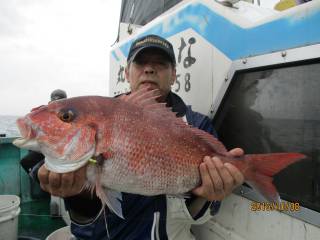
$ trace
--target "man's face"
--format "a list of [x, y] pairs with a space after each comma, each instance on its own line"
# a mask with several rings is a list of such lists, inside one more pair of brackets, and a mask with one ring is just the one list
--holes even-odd
[[171, 85], [173, 85], [176, 78], [176, 69], [170, 61], [168, 56], [160, 49], [153, 48], [144, 50], [136, 56], [134, 60], [128, 65], [125, 71], [126, 77], [130, 83], [131, 91], [133, 92], [139, 89], [140, 87], [145, 86], [151, 89], [159, 89], [161, 94], [164, 97], [160, 100], [164, 100], [171, 88]]

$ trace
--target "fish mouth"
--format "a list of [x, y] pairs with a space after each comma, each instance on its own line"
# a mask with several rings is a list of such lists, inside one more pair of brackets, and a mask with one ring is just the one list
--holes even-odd
[[14, 140], [13, 143], [17, 147], [25, 149], [39, 152], [40, 151], [40, 147], [38, 143], [35, 139], [35, 133], [30, 125], [25, 121], [28, 121], [21, 118], [20, 117], [17, 121], [17, 124], [21, 137]]
[[[81, 137], [81, 130], [77, 130], [74, 135], [72, 139], [68, 144], [64, 150], [63, 155], [62, 155], [55, 151], [56, 149], [51, 147], [47, 142], [39, 141], [38, 136], [43, 134], [41, 129], [33, 125], [30, 119], [28, 117], [24, 118], [19, 118], [17, 121], [17, 125], [20, 131], [21, 137], [14, 140], [13, 143], [17, 147], [34, 151], [42, 153], [45, 157], [45, 165], [47, 169], [53, 172], [60, 173], [65, 173], [74, 171], [84, 166], [95, 153], [95, 144], [93, 144], [87, 148], [85, 152], [78, 153], [73, 151], [76, 144]], [[73, 159], [74, 156], [77, 159]]]
[[29, 138], [29, 137], [31, 134], [31, 128], [26, 122], [23, 118], [18, 118], [16, 122], [17, 125], [20, 133], [23, 138]]
[[40, 147], [38, 143], [35, 139], [19, 138], [18, 138], [13, 141], [13, 143], [14, 145], [20, 148], [21, 148], [38, 152], [40, 152]]
[[51, 158], [48, 156], [45, 157], [45, 167], [50, 171], [58, 173], [63, 173], [72, 172], [77, 170], [85, 165], [86, 165], [89, 160], [94, 154], [95, 150], [95, 145], [90, 151], [85, 154], [80, 158], [76, 161], [69, 161], [65, 158], [55, 159], [56, 158]]

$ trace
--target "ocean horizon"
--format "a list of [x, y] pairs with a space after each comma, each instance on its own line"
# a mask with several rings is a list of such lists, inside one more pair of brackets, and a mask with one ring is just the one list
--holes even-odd
[[20, 135], [19, 131], [16, 125], [16, 121], [19, 116], [1, 115], [0, 116], [0, 133], [2, 137], [19, 137]]

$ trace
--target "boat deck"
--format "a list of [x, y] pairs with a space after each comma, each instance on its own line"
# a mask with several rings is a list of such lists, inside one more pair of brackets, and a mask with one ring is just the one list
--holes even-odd
[[66, 225], [60, 216], [54, 216], [50, 214], [50, 195], [42, 191], [38, 183], [32, 181], [31, 179], [22, 168], [19, 163], [21, 158], [28, 152], [20, 149], [11, 144], [14, 138], [6, 138], [0, 137], [0, 195], [15, 195], [20, 197], [20, 205], [21, 211], [19, 216], [18, 235], [21, 239], [44, 239], [54, 231]]
[[34, 200], [29, 202], [25, 202], [20, 204], [21, 212], [19, 216], [19, 226], [18, 233], [19, 237], [27, 237], [39, 239], [44, 239], [54, 231], [62, 227], [67, 226], [63, 220], [60, 216], [56, 216], [50, 215], [50, 199], [48, 198], [44, 199]]

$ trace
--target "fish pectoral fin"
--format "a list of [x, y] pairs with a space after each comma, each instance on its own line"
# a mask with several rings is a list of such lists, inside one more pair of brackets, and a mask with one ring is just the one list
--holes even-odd
[[106, 189], [105, 194], [105, 200], [104, 198], [105, 203], [111, 211], [112, 211], [119, 217], [123, 219], [124, 219], [122, 211], [122, 207], [121, 203], [122, 199], [122, 193], [120, 192], [115, 191], [110, 189]]

